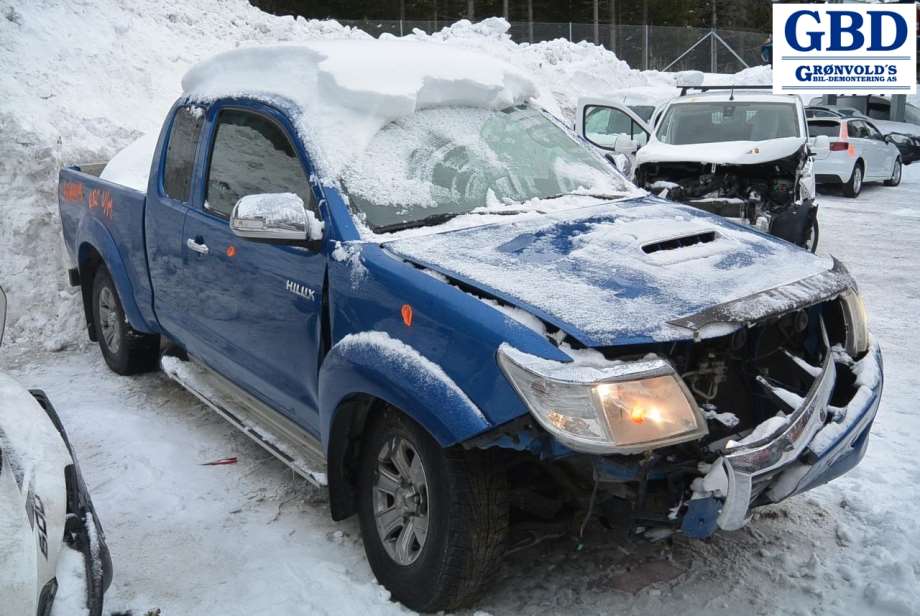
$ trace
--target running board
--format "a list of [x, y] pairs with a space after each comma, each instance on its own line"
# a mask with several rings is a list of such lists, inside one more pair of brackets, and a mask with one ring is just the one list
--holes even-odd
[[327, 484], [324, 458], [320, 443], [296, 424], [201, 363], [193, 360], [185, 361], [173, 356], [162, 356], [161, 363], [163, 372], [240, 430], [307, 480], [321, 487]]

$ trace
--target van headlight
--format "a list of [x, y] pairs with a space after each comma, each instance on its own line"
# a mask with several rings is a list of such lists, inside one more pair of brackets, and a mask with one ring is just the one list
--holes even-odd
[[861, 357], [869, 350], [869, 336], [866, 311], [860, 295], [855, 289], [849, 289], [841, 295], [840, 299], [846, 333], [846, 353], [855, 359]]
[[685, 385], [667, 361], [657, 357], [629, 362], [604, 362], [600, 364], [563, 363], [543, 359], [520, 351], [504, 343], [498, 350], [498, 361], [505, 374], [538, 422], [562, 443], [574, 450], [596, 454], [635, 453], [700, 438], [708, 433], [706, 421]]

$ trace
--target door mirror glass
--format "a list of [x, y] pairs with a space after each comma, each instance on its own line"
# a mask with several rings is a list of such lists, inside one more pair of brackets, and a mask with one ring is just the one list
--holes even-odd
[[230, 227], [233, 233], [240, 237], [257, 240], [298, 241], [317, 240], [322, 238], [323, 224], [310, 212], [306, 210], [302, 199], [294, 193], [259, 193], [245, 196], [238, 200], [233, 209], [230, 219]]
[[0, 288], [0, 345], [2, 345], [3, 336], [5, 327], [6, 313], [6, 307], [7, 303], [5, 294], [2, 288]]

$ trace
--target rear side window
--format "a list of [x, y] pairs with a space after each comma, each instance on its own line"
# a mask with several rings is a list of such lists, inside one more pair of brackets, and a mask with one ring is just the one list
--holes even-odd
[[824, 135], [826, 136], [835, 138], [839, 136], [840, 128], [839, 122], [835, 121], [809, 121], [808, 124], [809, 135], [813, 137]]
[[212, 153], [207, 185], [207, 208], [226, 217], [230, 216], [236, 203], [242, 197], [251, 194], [292, 192], [300, 196], [307, 208], [315, 212], [313, 194], [297, 154], [283, 129], [274, 122], [258, 114], [239, 110], [225, 110], [220, 113]]
[[163, 184], [166, 195], [173, 199], [184, 202], [189, 202], [190, 187], [199, 137], [204, 118], [203, 110], [198, 107], [181, 107], [176, 111], [167, 146], [164, 168]]
[[848, 128], [848, 133], [851, 138], [869, 138], [869, 133], [868, 128], [862, 121], [854, 120], [849, 123]]

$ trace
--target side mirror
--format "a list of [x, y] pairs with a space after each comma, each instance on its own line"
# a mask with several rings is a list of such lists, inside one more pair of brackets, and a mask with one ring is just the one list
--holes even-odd
[[307, 211], [301, 198], [293, 193], [262, 193], [243, 196], [235, 205], [230, 218], [230, 227], [233, 233], [240, 237], [257, 240], [282, 241], [305, 241], [322, 239], [323, 223], [317, 220], [313, 213]]
[[6, 310], [7, 302], [5, 294], [2, 288], [0, 288], [0, 345], [2, 345], [3, 336], [5, 327], [6, 314]]
[[814, 138], [813, 147], [814, 150], [828, 150], [830, 145], [830, 138], [826, 135], [819, 135]]
[[633, 154], [639, 149], [637, 144], [629, 138], [623, 135], [616, 136], [613, 146], [613, 150], [617, 153], [624, 154]]

